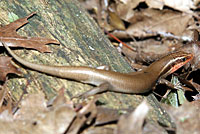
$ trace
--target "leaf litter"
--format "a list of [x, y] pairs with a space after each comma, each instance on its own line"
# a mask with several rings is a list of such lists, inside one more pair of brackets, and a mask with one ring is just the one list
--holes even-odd
[[56, 44], [60, 44], [59, 43], [57, 40], [44, 38], [38, 37], [23, 37], [17, 34], [16, 31], [17, 30], [23, 26], [28, 23], [28, 21], [27, 19], [33, 16], [36, 13], [31, 13], [31, 14], [23, 18], [17, 20], [9, 24], [2, 27], [0, 27], [0, 46], [2, 46], [2, 42], [6, 44], [11, 47], [22, 47], [35, 49], [41, 52], [50, 52], [50, 51], [47, 46], [44, 45], [52, 43]]
[[[16, 31], [26, 24], [28, 23], [28, 21], [27, 19], [31, 17], [37, 13], [31, 13], [31, 14], [23, 18], [15, 20], [15, 21], [9, 24], [2, 27], [0, 27], [0, 46], [2, 46], [2, 42], [12, 47], [22, 47], [35, 49], [41, 52], [50, 52], [50, 51], [46, 45], [47, 44], [53, 43], [54, 44], [59, 44], [59, 42], [57, 40], [45, 38], [37, 37], [23, 37], [19, 35], [18, 35]], [[1, 57], [0, 58], [0, 81], [5, 81], [6, 79], [7, 74], [11, 73], [20, 74], [20, 73], [16, 68], [16, 67], [12, 65], [11, 60], [11, 58], [3, 56]]]

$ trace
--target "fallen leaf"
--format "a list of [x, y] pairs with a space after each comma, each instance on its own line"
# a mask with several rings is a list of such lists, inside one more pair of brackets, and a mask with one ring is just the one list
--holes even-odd
[[18, 69], [14, 66], [13, 65], [11, 62], [11, 59], [13, 58], [9, 57], [3, 56], [1, 57], [0, 58], [0, 81], [5, 81], [6, 79], [7, 74], [10, 73], [21, 74], [21, 72], [17, 70]]
[[163, 127], [156, 123], [152, 123], [148, 122], [146, 123], [145, 123], [143, 131], [143, 134], [168, 134], [164, 127]]
[[175, 0], [177, 1], [171, 0], [116, 0], [116, 10], [119, 16], [123, 19], [127, 21], [128, 20], [132, 17], [133, 17], [134, 12], [133, 9], [137, 7], [140, 3], [145, 2], [149, 8], [149, 9], [152, 8], [163, 10], [164, 6], [167, 6], [172, 8], [176, 10], [188, 13], [192, 13], [192, 10], [190, 9], [195, 9], [199, 6], [198, 5], [199, 0], [194, 1], [192, 0]]
[[185, 103], [181, 106], [177, 108], [172, 107], [168, 106], [165, 105], [165, 107], [166, 111], [170, 114], [173, 120], [176, 124], [177, 129], [176, 130], [176, 134], [198, 134], [200, 131], [200, 126], [199, 128], [200, 120], [200, 101], [196, 101], [192, 102], [187, 102]]
[[72, 108], [67, 105], [60, 105], [56, 107], [52, 108], [47, 108], [46, 101], [43, 94], [39, 93], [40, 94], [28, 94], [28, 96], [21, 101], [21, 106], [17, 112], [13, 115], [8, 112], [8, 110], [3, 111], [0, 115], [0, 134], [6, 134], [13, 133], [13, 131], [17, 133], [23, 134], [27, 134], [27, 132], [31, 132], [33, 134], [42, 134], [46, 133], [51, 134], [63, 134], [68, 128], [76, 116], [76, 112]]
[[[184, 79], [180, 79], [183, 83], [190, 87], [195, 89], [196, 91], [200, 93], [200, 85], [197, 83], [192, 80], [194, 79], [188, 80]], [[190, 89], [189, 91], [191, 91]], [[192, 89], [192, 91], [193, 91], [193, 90]], [[195, 92], [195, 91], [194, 90], [194, 92]]]
[[164, 6], [167, 6], [172, 8], [183, 12], [192, 13], [192, 10], [190, 9], [196, 9], [197, 7], [196, 8], [195, 3], [197, 3], [197, 1], [191, 0], [155, 0], [157, 1], [153, 0], [145, 0], [145, 1], [150, 8], [154, 8], [163, 9]]
[[88, 115], [86, 114], [90, 113], [90, 115], [87, 119], [87, 123], [90, 124], [92, 121], [97, 115], [97, 108], [95, 103], [97, 100], [97, 98], [95, 98], [92, 100], [86, 105], [81, 109], [78, 111], [78, 116], [82, 117], [83, 116]]
[[[8, 114], [6, 115], [7, 116], [8, 115], [8, 118], [10, 118], [13, 115], [12, 106], [14, 105], [12, 104], [12, 100], [9, 98], [6, 99], [6, 105], [2, 105], [2, 107], [0, 108], [0, 113], [4, 113], [2, 115], [4, 115], [5, 113]], [[5, 118], [7, 118], [6, 116]], [[9, 116], [10, 115], [10, 116]]]
[[112, 109], [98, 106], [97, 109], [97, 116], [95, 121], [95, 125], [100, 125], [108, 123], [115, 122], [119, 119], [120, 115], [119, 112], [120, 114], [119, 110], [115, 109]]
[[190, 53], [192, 53], [194, 57], [193, 58], [188, 64], [187, 63], [185, 67], [186, 69], [191, 67], [192, 69], [192, 71], [194, 71], [200, 68], [200, 47], [199, 42], [191, 42], [193, 43], [189, 43], [180, 48], [179, 50], [182, 51]]
[[143, 101], [129, 116], [125, 115], [127, 116], [121, 116], [118, 122], [117, 127], [117, 132], [115, 133], [120, 134], [142, 134], [142, 130], [144, 121], [147, 114], [149, 110], [149, 106], [148, 106], [146, 101]]
[[82, 126], [83, 126], [84, 123], [85, 125], [86, 120], [87, 120], [85, 116], [80, 117], [79, 115], [77, 118], [76, 116], [76, 118], [71, 124], [67, 132], [67, 134], [77, 134]]
[[146, 37], [155, 35], [159, 34], [165, 36], [171, 36], [168, 34], [173, 34], [174, 36], [178, 36], [177, 38], [183, 38], [179, 36], [183, 36], [188, 32], [185, 31], [188, 31], [187, 26], [190, 21], [193, 21], [192, 16], [193, 15], [184, 14], [165, 9], [165, 10], [160, 11], [151, 9], [146, 9], [139, 12], [135, 12], [135, 14], [129, 21], [131, 24], [127, 29], [126, 31], [129, 35], [139, 37]]
[[99, 4], [99, 0], [87, 0], [85, 1], [79, 1], [84, 8], [88, 10], [97, 10], [99, 6], [100, 2]]
[[78, 107], [78, 109], [76, 108], [78, 111], [76, 119], [74, 120], [69, 129], [67, 132], [69, 134], [76, 134], [85, 123], [88, 125], [92, 125], [91, 124], [94, 118], [96, 118], [97, 114], [97, 108], [95, 103], [97, 99], [98, 98], [94, 98], [94, 99], [89, 102], [89, 103], [85, 105], [85, 101], [84, 103], [83, 101], [84, 104], [80, 104]]
[[116, 8], [116, 11], [118, 16], [120, 16], [120, 18], [126, 21], [130, 20], [128, 19], [132, 17], [134, 13], [133, 9], [142, 1], [140, 0], [116, 0], [116, 6], [115, 4]]
[[115, 28], [113, 29], [124, 30], [125, 30], [125, 24], [123, 22], [116, 13], [110, 10], [108, 10], [109, 20], [111, 26]]
[[164, 1], [162, 0], [144, 0], [149, 7], [150, 8], [154, 8], [162, 10], [164, 6]]
[[48, 102], [48, 106], [56, 107], [60, 105], [66, 104], [67, 101], [64, 95], [65, 91], [65, 89], [63, 86], [59, 91], [57, 96], [56, 96]]
[[72, 121], [73, 123], [75, 116], [76, 118], [76, 112], [71, 108], [67, 105], [61, 105], [46, 113], [47, 112], [41, 113], [39, 113], [37, 117], [37, 124], [34, 128], [34, 129], [43, 131], [43, 133], [50, 134], [50, 133], [55, 134], [61, 134], [65, 133], [68, 128], [69, 126], [70, 128]]
[[7, 92], [6, 88], [5, 87], [5, 82], [3, 87], [2, 85], [0, 88], [0, 113], [2, 110], [1, 109], [3, 102], [4, 99]]
[[83, 131], [85, 132], [82, 134], [115, 134], [115, 132], [113, 128], [111, 128], [104, 126], [106, 127], [93, 127], [92, 129], [92, 127], [87, 130], [87, 132]]
[[33, 119], [38, 113], [42, 113], [43, 112], [48, 111], [45, 98], [44, 97], [43, 93], [40, 93], [36, 94], [28, 94], [21, 102], [21, 106], [19, 110], [15, 113], [15, 119], [22, 119], [24, 120], [29, 119]]
[[23, 18], [17, 20], [9, 24], [2, 27], [0, 27], [0, 46], [2, 46], [2, 42], [6, 43], [8, 46], [15, 47], [19, 47], [32, 48], [37, 50], [41, 52], [50, 52], [50, 51], [46, 45], [45, 47], [45, 44], [49, 44], [51, 43], [58, 44], [60, 43], [56, 40], [46, 38], [34, 37], [23, 37], [19, 35], [18, 35], [16, 31], [23, 26], [28, 23], [28, 20], [26, 20], [35, 14], [35, 12]]

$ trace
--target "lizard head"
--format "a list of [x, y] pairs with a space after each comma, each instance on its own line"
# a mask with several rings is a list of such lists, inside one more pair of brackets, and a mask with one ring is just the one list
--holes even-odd
[[193, 59], [193, 55], [192, 54], [180, 51], [176, 52], [175, 52], [168, 55], [153, 63], [149, 66], [151, 72], [155, 73], [155, 76], [158, 76], [163, 78], [164, 77], [165, 77], [174, 72]]

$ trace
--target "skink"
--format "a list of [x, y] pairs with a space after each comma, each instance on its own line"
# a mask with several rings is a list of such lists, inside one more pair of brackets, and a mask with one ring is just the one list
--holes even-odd
[[193, 57], [193, 55], [188, 53], [182, 52], [178, 52], [172, 53], [168, 55], [153, 63], [145, 69], [141, 71], [132, 73], [121, 73], [107, 70], [91, 68], [90, 67], [74, 66], [50, 66], [37, 64], [26, 61], [19, 57], [14, 53], [12, 51], [7, 45], [3, 43], [5, 47], [12, 57], [17, 61], [23, 65], [31, 69], [44, 73], [54, 76], [70, 79], [78, 81], [85, 83], [89, 83], [90, 84], [98, 86], [94, 88], [80, 95], [80, 96], [85, 97], [99, 93], [105, 91], [112, 91], [126, 93], [144, 93], [150, 91], [160, 77], [164, 77], [172, 73], [190, 61]]

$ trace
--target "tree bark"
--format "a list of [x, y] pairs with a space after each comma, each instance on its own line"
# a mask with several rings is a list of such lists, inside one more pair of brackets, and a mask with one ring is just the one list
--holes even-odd
[[[130, 72], [132, 71], [131, 67], [116, 50], [109, 41], [94, 21], [76, 0], [29, 0], [21, 0], [5, 1], [0, 1], [0, 10], [1, 12], [0, 17], [1, 25], [5, 25], [9, 23], [9, 13], [11, 17], [15, 14], [21, 19], [32, 12], [36, 12], [38, 14], [29, 19], [29, 23], [18, 31], [19, 34], [25, 36], [44, 37], [57, 39], [60, 43], [60, 45], [55, 45], [51, 44], [48, 46], [52, 51], [52, 53], [43, 53], [33, 50], [27, 50], [23, 49], [14, 51], [25, 60], [36, 63], [50, 65], [56, 65], [67, 66], [71, 65], [80, 66], [87, 66], [96, 67], [102, 65], [107, 65], [111, 67], [111, 70], [122, 72]], [[65, 88], [66, 92], [65, 94], [67, 98], [90, 89], [91, 86], [70, 80], [62, 79], [34, 71], [27, 69], [29, 68], [22, 67], [18, 64], [23, 72], [23, 77], [17, 78], [16, 76], [10, 75], [8, 85], [10, 91], [13, 99], [17, 101], [25, 88], [28, 93], [34, 92], [44, 92], [47, 99], [50, 99], [56, 95], [58, 90], [63, 87]], [[102, 94], [98, 101], [107, 107], [118, 108], [129, 108], [136, 107], [145, 97], [153, 108], [148, 116], [148, 120], [157, 121], [167, 126], [173, 126], [167, 113], [162, 108], [159, 103], [151, 93], [146, 97], [142, 95], [131, 95], [111, 92], [107, 92]]]

